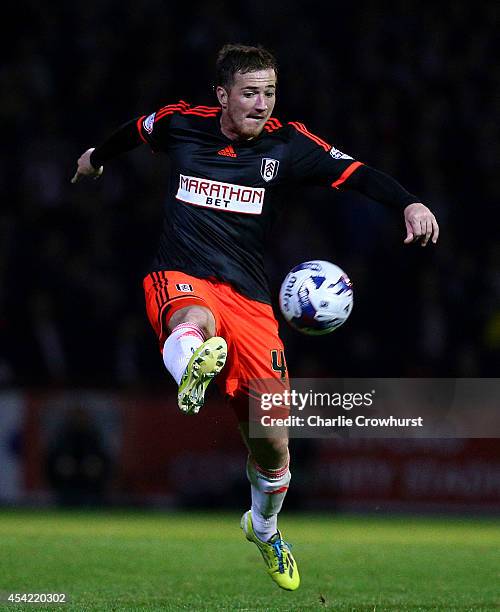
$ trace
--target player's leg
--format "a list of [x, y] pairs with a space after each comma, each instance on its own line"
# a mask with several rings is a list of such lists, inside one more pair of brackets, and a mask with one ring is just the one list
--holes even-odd
[[248, 423], [240, 423], [240, 430], [249, 450], [247, 465], [247, 474], [251, 487], [251, 509], [244, 514], [241, 520], [241, 526], [245, 533], [247, 539], [257, 546], [266, 564], [268, 574], [282, 589], [295, 590], [300, 586], [300, 577], [297, 564], [290, 550], [290, 546], [283, 538], [277, 524], [278, 515], [282, 507], [291, 477], [289, 466], [288, 441], [286, 437], [263, 439], [252, 438], [249, 434]]
[[207, 386], [223, 367], [226, 359], [227, 349], [224, 339], [215, 336], [217, 324], [217, 313], [212, 302], [212, 292], [208, 281], [173, 271], [150, 273], [144, 280], [147, 314], [152, 325], [157, 334], [165, 366], [179, 385], [178, 402], [182, 412], [196, 414], [203, 404]]
[[192, 305], [177, 309], [171, 316], [168, 322], [168, 327], [171, 333], [179, 325], [188, 323], [198, 327], [202, 332], [206, 340], [216, 334], [216, 322], [213, 314], [209, 307], [194, 305]]
[[268, 541], [278, 530], [278, 515], [282, 508], [291, 478], [289, 467], [288, 439], [284, 437], [276, 438], [252, 438], [249, 433], [249, 423], [240, 423], [240, 430], [244, 441], [249, 451], [247, 462], [247, 476], [251, 486], [251, 507], [253, 527], [256, 534], [262, 541]]
[[176, 310], [169, 318], [167, 323], [168, 335], [163, 346], [163, 358], [165, 366], [179, 385], [189, 362], [194, 352], [207, 340], [215, 335], [215, 317], [208, 307], [197, 305], [191, 305]]
[[215, 336], [216, 324], [214, 315], [208, 307], [192, 305], [177, 310], [170, 318], [168, 325], [170, 334], [166, 340], [163, 349], [163, 358], [166, 368], [173, 376], [179, 386], [178, 399], [179, 408], [187, 414], [197, 414], [204, 402], [205, 393], [209, 384], [224, 366], [227, 354], [227, 345], [223, 338]]
[[[230, 397], [230, 403], [238, 418], [243, 439], [248, 449], [247, 473], [251, 490], [251, 509], [243, 515], [241, 525], [248, 540], [254, 543], [259, 549], [266, 564], [267, 572], [280, 587], [289, 590], [295, 590], [301, 583], [296, 563], [278, 528], [278, 515], [282, 507], [291, 478], [289, 467], [288, 438], [285, 432], [278, 437], [259, 438], [250, 436], [249, 420], [252, 416], [249, 409], [249, 396], [256, 396], [256, 389], [250, 389], [253, 380], [265, 392], [271, 390], [275, 392], [288, 390], [288, 384], [283, 346], [278, 334], [278, 326], [270, 306], [246, 299], [241, 296], [234, 296], [235, 305], [225, 317], [226, 325], [235, 330], [231, 348], [237, 352], [237, 371], [228, 373], [227, 392]], [[288, 412], [287, 408], [281, 406], [282, 411]]]

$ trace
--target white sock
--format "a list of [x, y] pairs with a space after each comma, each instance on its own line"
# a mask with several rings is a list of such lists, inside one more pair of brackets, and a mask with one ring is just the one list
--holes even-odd
[[193, 323], [182, 323], [175, 327], [165, 342], [163, 349], [163, 359], [165, 366], [177, 383], [179, 385], [188, 363], [192, 355], [196, 350], [205, 340], [205, 336], [201, 328], [197, 325]]
[[268, 541], [277, 531], [277, 516], [281, 509], [288, 487], [291, 477], [288, 460], [284, 467], [274, 470], [265, 470], [256, 464], [254, 460], [249, 456], [247, 463], [247, 476], [251, 484], [251, 490], [252, 504], [251, 509], [253, 526], [257, 537], [263, 541]]

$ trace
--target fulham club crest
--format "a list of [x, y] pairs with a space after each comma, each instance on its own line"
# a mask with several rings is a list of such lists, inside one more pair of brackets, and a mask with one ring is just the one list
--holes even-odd
[[261, 165], [261, 175], [264, 180], [268, 182], [275, 178], [278, 172], [279, 162], [278, 160], [270, 158], [263, 158]]

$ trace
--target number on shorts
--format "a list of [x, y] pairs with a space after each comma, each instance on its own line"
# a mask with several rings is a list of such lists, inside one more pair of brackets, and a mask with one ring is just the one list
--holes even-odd
[[285, 378], [287, 369], [283, 350], [275, 350], [271, 350], [272, 368], [275, 372], [280, 372], [281, 378]]

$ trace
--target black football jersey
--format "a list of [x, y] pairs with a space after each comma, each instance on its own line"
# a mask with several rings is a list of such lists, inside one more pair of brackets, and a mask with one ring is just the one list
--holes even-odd
[[162, 151], [168, 154], [170, 161], [170, 176], [159, 249], [153, 265], [153, 270], [176, 270], [201, 278], [214, 278], [228, 283], [245, 296], [269, 304], [270, 298], [263, 257], [264, 248], [280, 187], [295, 181], [305, 181], [339, 187], [361, 164], [310, 132], [302, 123], [294, 122], [283, 124], [276, 118], [270, 118], [258, 138], [246, 141], [231, 141], [220, 132], [220, 107], [194, 106], [181, 101], [164, 107], [150, 115], [141, 117], [136, 121], [140, 137], [156, 152]]

